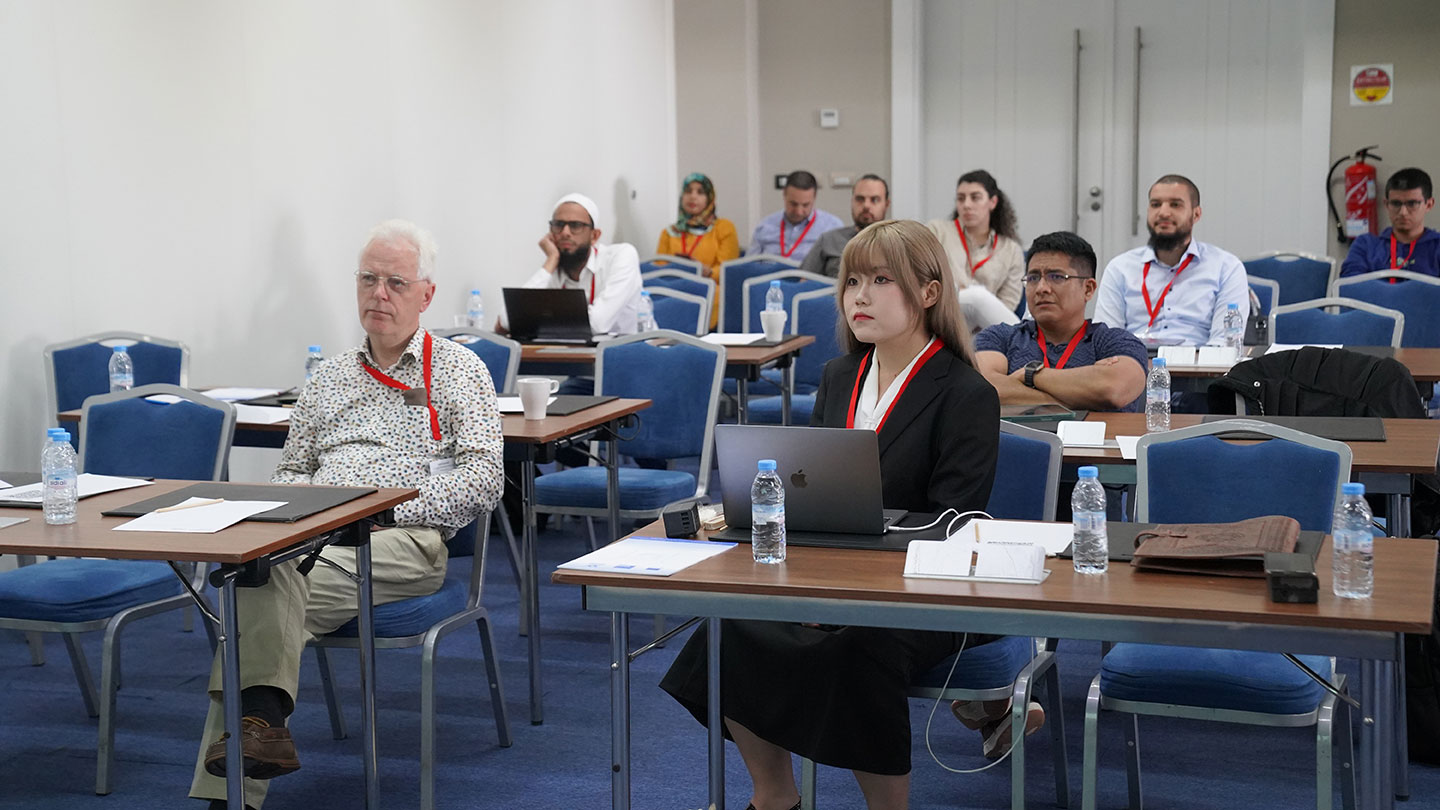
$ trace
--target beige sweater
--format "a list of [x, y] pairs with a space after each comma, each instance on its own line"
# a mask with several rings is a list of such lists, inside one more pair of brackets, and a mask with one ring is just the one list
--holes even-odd
[[[1003, 303], [1012, 310], [1019, 305], [1023, 292], [1023, 277], [1025, 270], [1023, 250], [1018, 242], [1003, 236], [998, 238], [993, 257], [972, 274], [963, 244], [955, 225], [955, 220], [930, 220], [927, 226], [938, 238], [950, 262], [957, 286], [962, 289], [977, 283], [991, 291]], [[972, 248], [973, 261], [983, 261], [989, 244], [980, 249]]]

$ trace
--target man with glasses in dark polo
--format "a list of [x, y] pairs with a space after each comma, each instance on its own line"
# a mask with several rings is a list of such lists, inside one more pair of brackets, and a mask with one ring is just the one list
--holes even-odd
[[544, 254], [544, 264], [522, 286], [529, 288], [581, 289], [586, 295], [591, 326], [594, 335], [636, 333], [642, 286], [638, 254], [632, 245], [624, 243], [601, 244], [597, 205], [585, 195], [573, 193], [561, 198], [554, 207], [547, 231], [538, 242]]
[[998, 391], [1002, 405], [1054, 403], [1077, 409], [1112, 411], [1138, 411], [1142, 408], [1148, 357], [1143, 343], [1128, 331], [1085, 319], [1086, 303], [1096, 294], [1096, 256], [1088, 242], [1072, 232], [1056, 232], [1037, 237], [1028, 251], [1024, 283], [1030, 318], [1016, 325], [996, 324], [977, 333], [974, 343], [976, 366]]
[[1440, 278], [1440, 233], [1424, 226], [1425, 217], [1434, 206], [1431, 177], [1418, 167], [1398, 170], [1385, 184], [1385, 204], [1391, 225], [1378, 235], [1363, 234], [1356, 238], [1342, 264], [1341, 276], [1349, 276], [1382, 270], [1401, 269]]

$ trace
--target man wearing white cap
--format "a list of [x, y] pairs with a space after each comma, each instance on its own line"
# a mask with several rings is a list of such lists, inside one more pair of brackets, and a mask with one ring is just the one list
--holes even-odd
[[601, 230], [597, 227], [599, 207], [589, 198], [575, 192], [561, 198], [554, 208], [548, 231], [538, 242], [545, 255], [544, 264], [522, 285], [529, 288], [563, 288], [580, 289], [586, 293], [592, 331], [596, 334], [630, 334], [637, 331], [637, 321], [642, 285], [637, 250], [628, 243], [600, 244]]

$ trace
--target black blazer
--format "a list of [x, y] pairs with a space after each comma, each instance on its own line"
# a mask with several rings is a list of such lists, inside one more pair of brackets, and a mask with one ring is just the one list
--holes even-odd
[[[999, 444], [999, 404], [996, 390], [981, 374], [948, 350], [941, 350], [922, 366], [900, 396], [878, 434], [884, 507], [920, 512], [939, 512], [950, 507], [961, 511], [985, 509], [993, 483]], [[864, 351], [833, 358], [825, 367], [811, 419], [811, 426], [844, 427]]]

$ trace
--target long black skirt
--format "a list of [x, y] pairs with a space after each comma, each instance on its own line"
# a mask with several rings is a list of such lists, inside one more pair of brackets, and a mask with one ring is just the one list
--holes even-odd
[[[911, 771], [911, 735], [906, 691], [915, 678], [960, 649], [963, 634], [850, 626], [818, 628], [788, 623], [724, 620], [721, 640], [722, 714], [770, 742], [824, 765], [880, 774], [903, 775]], [[707, 716], [706, 628], [703, 624], [690, 638], [659, 685], [704, 724]], [[970, 634], [967, 647], [984, 643], [997, 637]]]

